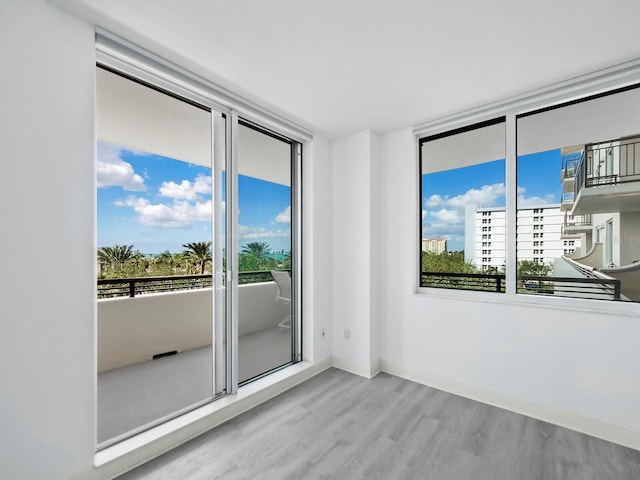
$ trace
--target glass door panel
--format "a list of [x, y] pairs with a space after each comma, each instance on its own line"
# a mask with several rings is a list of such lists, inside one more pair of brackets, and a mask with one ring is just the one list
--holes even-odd
[[[98, 444], [103, 447], [211, 400], [222, 387], [214, 378], [214, 360], [216, 345], [222, 345], [217, 337], [214, 343], [214, 285], [212, 272], [220, 262], [219, 251], [213, 252], [214, 236], [212, 204], [215, 176], [212, 169], [214, 118], [219, 125], [223, 118], [204, 108], [105, 69], [97, 68], [97, 211], [98, 283], [97, 316], [98, 346]], [[223, 149], [225, 137], [220, 135], [218, 148]]]
[[238, 273], [237, 303], [238, 317], [238, 382], [241, 384], [294, 361], [295, 322], [292, 313], [292, 172], [294, 143], [250, 124], [240, 121], [237, 133], [237, 180], [238, 218], [237, 225], [238, 253], [237, 257]]

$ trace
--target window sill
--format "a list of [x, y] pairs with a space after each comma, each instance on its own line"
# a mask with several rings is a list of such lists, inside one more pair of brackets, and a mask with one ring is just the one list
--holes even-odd
[[581, 311], [593, 313], [622, 315], [632, 317], [640, 317], [640, 304], [635, 302], [619, 302], [604, 300], [594, 300], [588, 299], [525, 294], [488, 292], [465, 290], [445, 289], [425, 287], [417, 287], [413, 294], [419, 297], [425, 297], [449, 300], [463, 301], [509, 305], [534, 308], [541, 308], [577, 312]]

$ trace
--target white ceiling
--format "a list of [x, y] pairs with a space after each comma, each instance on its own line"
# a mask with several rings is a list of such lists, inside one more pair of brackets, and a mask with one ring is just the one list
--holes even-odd
[[640, 0], [382, 0], [50, 0], [107, 29], [213, 80], [217, 83], [289, 117], [333, 139], [369, 128], [382, 133], [436, 118], [640, 57]]

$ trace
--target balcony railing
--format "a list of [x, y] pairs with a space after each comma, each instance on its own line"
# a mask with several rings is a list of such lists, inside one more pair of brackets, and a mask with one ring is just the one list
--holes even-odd
[[592, 223], [591, 214], [577, 215], [571, 215], [567, 212], [565, 212], [565, 215], [561, 233], [566, 236], [567, 235], [578, 235], [577, 232], [586, 228], [592, 227]]
[[504, 282], [505, 276], [502, 274], [454, 273], [430, 272], [422, 272], [421, 279], [421, 286], [426, 287], [446, 288], [485, 291], [504, 292]]
[[564, 204], [569, 204], [573, 203], [574, 199], [574, 192], [566, 192], [562, 194], [561, 201]]
[[629, 142], [606, 146], [604, 144], [586, 145], [577, 168], [574, 189], [576, 199], [581, 189], [605, 185], [612, 185], [632, 181], [640, 181], [640, 142]]
[[561, 182], [574, 177], [576, 169], [581, 159], [581, 153], [574, 153], [567, 155], [563, 156], [563, 162], [562, 169]]
[[[97, 298], [102, 299], [118, 297], [133, 297], [139, 295], [206, 288], [212, 288], [212, 274], [206, 274], [194, 275], [164, 276], [109, 279], [97, 279]], [[270, 271], [248, 271], [238, 273], [238, 284], [247, 284], [274, 281]]]
[[[536, 276], [517, 276], [517, 292], [524, 293], [578, 297], [595, 299], [620, 300], [621, 284], [620, 280], [609, 278], [583, 278]], [[501, 292], [505, 292], [505, 274], [497, 274], [445, 273], [439, 272], [421, 272], [421, 286], [428, 287]]]

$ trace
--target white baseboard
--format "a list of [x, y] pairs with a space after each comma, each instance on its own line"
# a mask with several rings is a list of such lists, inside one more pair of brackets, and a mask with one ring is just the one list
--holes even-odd
[[300, 362], [241, 388], [237, 395], [229, 395], [110, 447], [97, 453], [95, 459], [95, 468], [79, 476], [75, 480], [101, 480], [114, 478], [132, 469], [249, 410], [331, 367], [331, 359], [327, 358], [312, 364], [305, 362]]
[[388, 362], [382, 360], [380, 368], [383, 372], [464, 397], [547, 422], [621, 445], [640, 450], [640, 432], [630, 430], [576, 414], [541, 405], [531, 402], [441, 377]]
[[370, 365], [360, 364], [340, 357], [332, 356], [331, 361], [332, 366], [341, 370], [361, 376], [369, 379], [372, 378], [381, 371], [381, 363], [378, 361]]

